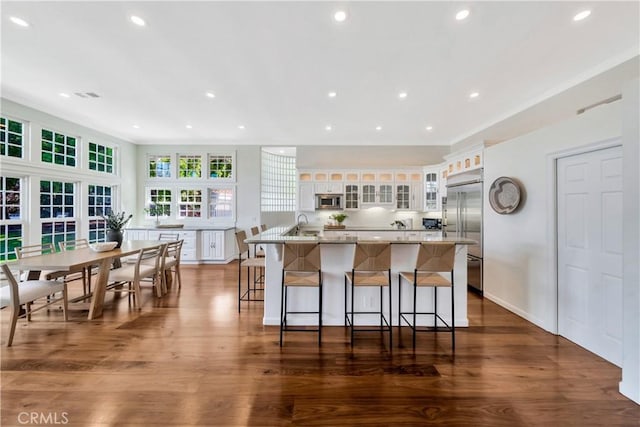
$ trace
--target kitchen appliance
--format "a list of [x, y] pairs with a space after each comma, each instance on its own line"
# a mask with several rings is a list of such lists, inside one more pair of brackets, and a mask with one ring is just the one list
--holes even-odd
[[438, 230], [442, 229], [442, 220], [438, 218], [422, 218], [422, 224], [425, 229], [430, 230]]
[[343, 210], [342, 203], [343, 198], [341, 194], [316, 194], [316, 201], [315, 210]]
[[483, 217], [483, 169], [474, 170], [450, 176], [447, 180], [447, 199], [443, 209], [446, 213], [446, 237], [466, 238], [474, 240], [479, 243], [468, 246], [467, 267], [467, 281], [470, 289], [482, 294], [483, 290], [482, 276], [483, 262], [483, 233], [482, 229]]

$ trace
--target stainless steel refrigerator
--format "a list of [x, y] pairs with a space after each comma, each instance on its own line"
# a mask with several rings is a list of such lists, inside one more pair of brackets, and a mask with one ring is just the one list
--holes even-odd
[[443, 208], [446, 213], [446, 237], [466, 238], [474, 240], [478, 243], [468, 246], [468, 257], [467, 262], [468, 268], [467, 275], [468, 287], [482, 294], [483, 288], [482, 278], [483, 258], [483, 233], [482, 229], [483, 219], [483, 174], [481, 169], [450, 176], [447, 181], [447, 194], [446, 203]]

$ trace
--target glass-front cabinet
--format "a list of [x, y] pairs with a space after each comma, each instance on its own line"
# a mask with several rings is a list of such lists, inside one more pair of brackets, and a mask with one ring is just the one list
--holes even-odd
[[425, 168], [424, 173], [424, 211], [439, 211], [441, 207], [439, 192], [439, 181], [438, 176], [439, 172], [439, 168]]
[[354, 183], [346, 183], [345, 186], [345, 199], [344, 208], [352, 210], [355, 209], [359, 209], [359, 185]]

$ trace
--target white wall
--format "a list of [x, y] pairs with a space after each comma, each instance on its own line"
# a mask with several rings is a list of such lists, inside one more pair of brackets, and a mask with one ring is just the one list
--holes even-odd
[[298, 146], [296, 152], [296, 165], [297, 169], [366, 168], [389, 168], [423, 166], [439, 164], [444, 161], [443, 156], [450, 153], [450, 146], [399, 146]]
[[623, 127], [623, 190], [624, 194], [623, 225], [624, 232], [623, 295], [623, 347], [622, 378], [620, 385], [620, 392], [636, 402], [640, 404], [640, 195], [640, 145], [639, 141], [640, 129], [639, 123], [640, 111], [640, 81], [636, 79], [624, 88], [622, 101], [624, 108], [622, 123]]
[[[3, 98], [1, 102], [1, 115], [25, 122], [27, 131], [25, 148], [27, 152], [25, 159], [16, 159], [3, 156], [0, 160], [3, 174], [12, 174], [12, 176], [25, 176], [28, 196], [27, 205], [23, 213], [23, 222], [26, 226], [23, 244], [35, 244], [40, 242], [39, 209], [39, 179], [63, 179], [79, 183], [80, 200], [76, 201], [76, 208], [80, 209], [79, 222], [78, 238], [87, 238], [88, 227], [86, 219], [86, 184], [119, 186], [122, 191], [118, 190], [119, 205], [115, 209], [134, 213], [136, 204], [135, 146], [128, 142], [80, 125], [25, 106]], [[76, 168], [42, 163], [40, 159], [41, 151], [41, 133], [42, 127], [78, 138], [80, 142], [78, 149], [79, 160]], [[89, 170], [87, 165], [88, 157], [86, 146], [87, 141], [116, 148], [118, 152], [116, 164], [116, 175], [107, 174]]]

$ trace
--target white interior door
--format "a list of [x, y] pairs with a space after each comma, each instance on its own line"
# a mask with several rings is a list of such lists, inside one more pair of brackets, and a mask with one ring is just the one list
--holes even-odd
[[622, 150], [620, 146], [557, 159], [558, 233], [558, 326], [559, 334], [621, 367], [622, 360]]

